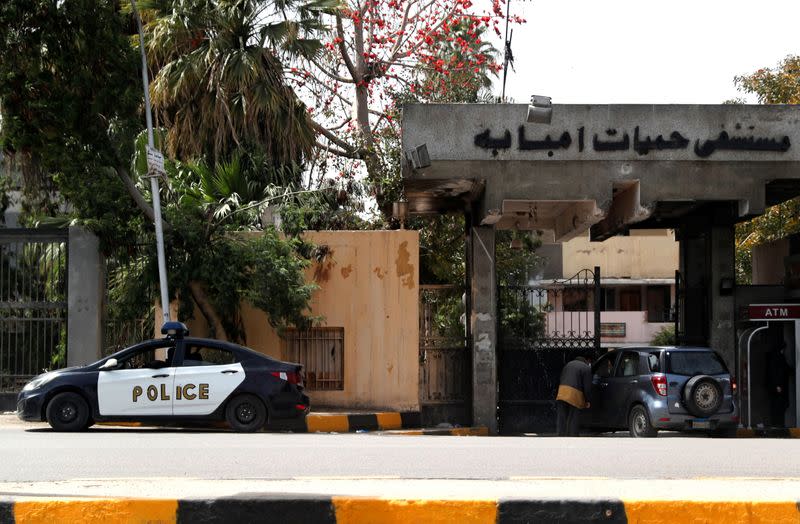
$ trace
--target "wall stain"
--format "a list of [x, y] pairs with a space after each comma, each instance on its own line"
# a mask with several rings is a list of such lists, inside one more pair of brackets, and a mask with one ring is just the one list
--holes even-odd
[[411, 258], [408, 249], [408, 242], [404, 241], [400, 245], [398, 252], [398, 256], [395, 262], [396, 266], [397, 276], [401, 279], [402, 285], [409, 289], [413, 289], [415, 285], [414, 278], [414, 267], [410, 262]]
[[378, 278], [382, 280], [385, 277], [386, 273], [381, 267], [375, 267], [373, 271], [378, 277]]
[[341, 269], [341, 274], [344, 279], [347, 279], [353, 271], [352, 264], [349, 265], [342, 268]]
[[324, 283], [330, 280], [330, 274], [332, 270], [337, 264], [333, 258], [334, 252], [333, 250], [329, 250], [321, 260], [315, 264], [313, 278], [316, 283]]

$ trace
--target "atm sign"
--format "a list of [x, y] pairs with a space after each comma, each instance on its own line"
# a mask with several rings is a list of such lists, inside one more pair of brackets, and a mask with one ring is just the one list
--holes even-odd
[[800, 320], [800, 304], [757, 304], [749, 306], [749, 320]]

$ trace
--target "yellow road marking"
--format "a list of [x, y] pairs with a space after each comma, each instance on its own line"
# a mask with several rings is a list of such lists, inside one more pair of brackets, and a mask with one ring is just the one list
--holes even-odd
[[400, 524], [413, 523], [442, 524], [455, 522], [471, 524], [487, 523], [496, 523], [497, 505], [496, 500], [408, 500], [374, 499], [347, 497], [333, 497], [336, 520], [337, 524], [365, 523], [376, 524]]
[[310, 415], [306, 417], [307, 432], [348, 432], [349, 430], [348, 415]]
[[50, 499], [34, 501], [17, 501], [14, 506], [15, 524], [43, 524], [64, 523], [77, 524], [102, 522], [111, 524], [124, 523], [171, 524], [175, 523], [178, 504], [176, 500], [128, 499], [103, 499], [89, 500]]
[[376, 413], [377, 422], [380, 429], [382, 430], [401, 429], [402, 427], [402, 419], [400, 413], [396, 412], [386, 412], [382, 413]]
[[628, 524], [702, 524], [720, 522], [728, 524], [797, 524], [800, 520], [797, 504], [793, 502], [766, 502], [704, 501], [662, 501], [647, 500], [643, 501], [624, 501]]

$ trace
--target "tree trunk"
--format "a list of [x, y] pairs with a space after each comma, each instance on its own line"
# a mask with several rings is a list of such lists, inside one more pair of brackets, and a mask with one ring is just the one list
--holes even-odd
[[201, 283], [197, 281], [189, 281], [189, 288], [193, 299], [198, 306], [201, 312], [211, 328], [211, 337], [220, 340], [229, 341], [228, 336], [219, 316], [211, 303], [210, 303]]
[[[136, 205], [145, 215], [149, 219], [151, 223], [155, 223], [155, 216], [153, 207], [147, 202], [130, 177], [126, 169], [122, 168], [116, 168], [115, 170], [119, 178], [123, 183], [130, 196], [132, 197]], [[172, 225], [162, 219], [162, 225], [164, 230], [170, 230]]]

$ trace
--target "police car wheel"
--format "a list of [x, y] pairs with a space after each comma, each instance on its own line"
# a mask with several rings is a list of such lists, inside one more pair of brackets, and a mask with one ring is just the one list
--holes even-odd
[[88, 428], [87, 423], [90, 418], [88, 405], [81, 395], [71, 392], [65, 392], [57, 395], [48, 403], [46, 410], [46, 418], [51, 427], [57, 431], [80, 431]]
[[267, 418], [267, 411], [264, 405], [258, 397], [250, 394], [244, 394], [236, 397], [229, 402], [226, 408], [226, 419], [231, 428], [238, 432], [253, 432], [260, 429], [265, 425]]

